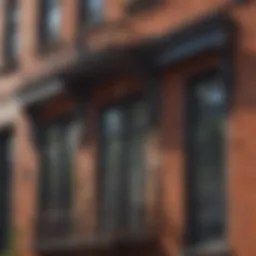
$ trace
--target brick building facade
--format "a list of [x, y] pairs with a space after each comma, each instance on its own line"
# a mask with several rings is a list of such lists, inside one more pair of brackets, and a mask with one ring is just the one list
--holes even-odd
[[65, 254], [100, 252], [104, 254], [126, 255], [226, 255], [253, 256], [256, 252], [255, 240], [256, 232], [254, 187], [255, 145], [253, 131], [256, 123], [255, 106], [256, 93], [254, 88], [256, 56], [255, 1], [209, 0], [168, 0], [152, 1], [94, 0], [90, 1], [70, 0], [5, 0], [0, 2], [0, 123], [1, 128], [0, 167], [1, 182], [0, 187], [0, 256], [10, 253], [23, 256], [58, 253]]

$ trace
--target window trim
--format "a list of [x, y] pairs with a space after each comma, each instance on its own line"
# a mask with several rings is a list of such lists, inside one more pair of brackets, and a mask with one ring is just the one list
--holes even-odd
[[[185, 127], [186, 134], [185, 141], [185, 155], [186, 189], [185, 203], [189, 209], [189, 200], [188, 195], [190, 183], [190, 178], [188, 174], [191, 167], [191, 142], [190, 144], [191, 136], [191, 123], [195, 122], [191, 116], [191, 106], [190, 102], [191, 98], [189, 95], [194, 88], [191, 88], [202, 81], [210, 80], [215, 77], [223, 78], [226, 96], [225, 103], [226, 127], [228, 122], [229, 92], [229, 87], [227, 83], [224, 79], [226, 73], [219, 67], [212, 67], [212, 68], [205, 70], [200, 71], [193, 75], [188, 78], [186, 85], [186, 91], [188, 92], [186, 95], [186, 103], [185, 114], [186, 118]], [[225, 156], [224, 155], [223, 164], [223, 174], [222, 178], [223, 180], [222, 184], [224, 187], [224, 204], [223, 208], [224, 212], [223, 221], [224, 219], [223, 233], [221, 237], [217, 239], [212, 239], [208, 241], [204, 242], [192, 242], [189, 237], [189, 228], [190, 223], [189, 216], [189, 211], [187, 211], [186, 218], [186, 229], [188, 232], [186, 232], [185, 241], [186, 246], [185, 249], [185, 255], [191, 251], [199, 253], [202, 251], [205, 252], [211, 252], [215, 251], [208, 245], [217, 244], [216, 250], [223, 252], [228, 251], [227, 232], [227, 223], [228, 218], [227, 213], [227, 208], [228, 196], [226, 191], [227, 177], [226, 169], [228, 168], [227, 163]], [[225, 131], [223, 136], [224, 154], [227, 152], [227, 132]]]

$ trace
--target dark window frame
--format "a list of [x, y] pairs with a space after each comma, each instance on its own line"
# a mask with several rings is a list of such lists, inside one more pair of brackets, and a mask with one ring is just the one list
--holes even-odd
[[[186, 220], [187, 230], [185, 238], [186, 244], [188, 246], [195, 246], [210, 242], [216, 242], [216, 239], [204, 242], [196, 240], [197, 234], [195, 224], [193, 218], [194, 213], [195, 215], [195, 210], [193, 198], [189, 195], [193, 189], [193, 185], [192, 183], [193, 177], [192, 173], [193, 169], [195, 169], [193, 157], [193, 144], [192, 139], [193, 133], [192, 128], [195, 124], [195, 108], [193, 105], [191, 94], [195, 88], [200, 82], [209, 81], [213, 80], [216, 77], [223, 79], [224, 88], [225, 96], [225, 104], [224, 108], [225, 112], [226, 124], [228, 119], [229, 95], [230, 91], [226, 82], [224, 78], [223, 70], [220, 68], [212, 68], [205, 71], [204, 70], [189, 78], [186, 85], [186, 89], [188, 93], [186, 93], [186, 129], [186, 139], [185, 146], [186, 162], [185, 166], [186, 174], [186, 201], [187, 207]], [[224, 199], [224, 203], [223, 207], [224, 213], [223, 219], [224, 221], [224, 225], [222, 228], [222, 233], [217, 240], [225, 243], [227, 226], [226, 207], [227, 197], [226, 199], [226, 193], [223, 195]], [[222, 167], [223, 171], [222, 176], [222, 185], [225, 192], [226, 178], [226, 160], [225, 156], [226, 148], [225, 148], [227, 140], [225, 131], [223, 135], [224, 155], [222, 161]]]

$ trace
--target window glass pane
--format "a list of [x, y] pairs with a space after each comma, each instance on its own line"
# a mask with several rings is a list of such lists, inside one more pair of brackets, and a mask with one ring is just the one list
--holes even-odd
[[221, 238], [224, 225], [224, 200], [223, 180], [224, 174], [224, 143], [225, 121], [225, 99], [226, 99], [224, 83], [218, 77], [215, 80], [207, 81], [205, 83], [197, 84], [194, 91], [194, 105], [196, 112], [194, 117], [193, 132], [192, 130], [193, 138], [193, 155], [194, 161], [193, 174], [194, 202], [195, 206], [194, 219], [196, 227], [196, 235], [198, 240], [202, 241]]
[[122, 146], [123, 142], [121, 136], [123, 127], [122, 124], [122, 116], [120, 111], [116, 110], [110, 110], [104, 117], [103, 127], [104, 127], [106, 132], [103, 137], [104, 143], [104, 153], [103, 160], [104, 164], [103, 185], [103, 228], [107, 230], [112, 230], [117, 228], [120, 223], [118, 218], [119, 214], [120, 203], [121, 175], [120, 169], [121, 167]]
[[0, 135], [0, 252], [6, 248], [8, 242], [9, 228], [9, 219], [10, 193], [9, 188], [10, 190], [10, 181], [11, 177], [10, 172], [10, 160], [9, 162], [11, 152], [10, 151], [9, 144], [11, 140], [9, 136], [5, 133]]
[[45, 4], [45, 11], [46, 13], [45, 18], [46, 18], [45, 22], [47, 37], [52, 40], [58, 39], [60, 27], [61, 21], [61, 15], [59, 1], [57, 0], [47, 0]]
[[66, 137], [68, 149], [70, 156], [74, 155], [75, 151], [79, 145], [79, 140], [82, 130], [82, 123], [78, 121], [74, 121], [69, 124], [71, 125], [68, 125], [66, 133], [67, 136]]
[[13, 9], [12, 14], [13, 31], [9, 33], [12, 33], [11, 38], [11, 45], [12, 51], [14, 56], [17, 56], [19, 52], [19, 39], [18, 26], [20, 18], [20, 10], [16, 4]]
[[132, 131], [135, 132], [141, 131], [145, 131], [146, 128], [148, 123], [148, 117], [147, 113], [148, 113], [146, 106], [148, 106], [143, 102], [138, 102], [130, 106], [132, 118], [131, 127], [132, 125]]
[[62, 142], [64, 138], [64, 137], [61, 136], [61, 133], [57, 126], [54, 126], [48, 129], [48, 147], [49, 175], [49, 180], [48, 189], [50, 193], [50, 195], [48, 199], [49, 200], [50, 208], [58, 210], [60, 206], [59, 204], [60, 202], [60, 196], [59, 194], [61, 190], [60, 187], [60, 180], [62, 176], [61, 173], [61, 164], [62, 156], [62, 149], [63, 151]]
[[145, 174], [144, 169], [144, 147], [145, 135], [138, 135], [140, 136], [135, 136], [131, 139], [130, 144], [130, 167], [128, 171], [129, 175], [129, 180], [128, 178], [129, 186], [129, 212], [130, 210], [129, 220], [130, 226], [133, 231], [140, 231], [142, 228], [144, 212], [144, 204], [145, 200], [144, 187], [145, 189], [144, 182], [144, 178]]
[[17, 56], [19, 52], [19, 37], [17, 32], [15, 30], [11, 36], [10, 41], [11, 54], [14, 56]]
[[144, 151], [145, 153], [144, 147], [147, 133], [146, 132], [148, 119], [146, 106], [148, 106], [143, 102], [137, 102], [128, 107], [131, 111], [131, 120], [132, 132], [129, 138], [130, 143], [129, 148], [130, 153], [129, 156], [129, 167], [128, 171], [129, 175], [129, 206], [130, 216], [129, 214], [130, 227], [135, 231], [140, 231], [142, 227], [144, 206], [144, 187], [144, 175], [145, 177], [144, 168], [144, 162], [145, 158]]
[[71, 125], [71, 123], [67, 123], [69, 124], [60, 124], [60, 129], [61, 139], [59, 151], [60, 152], [59, 157], [60, 166], [59, 181], [60, 185], [59, 186], [59, 201], [60, 207], [64, 212], [68, 211], [69, 207], [71, 188], [71, 180], [70, 182], [71, 175], [73, 168], [73, 152], [71, 155], [70, 152], [68, 142], [69, 139], [68, 136], [69, 135], [68, 130]]
[[18, 28], [20, 16], [20, 8], [19, 8], [17, 0], [11, 0], [8, 2], [6, 15], [7, 15], [6, 21], [6, 25], [5, 30], [6, 28], [5, 50], [6, 58], [9, 59], [13, 59], [18, 55], [19, 47], [19, 37]]
[[119, 136], [121, 136], [121, 134], [123, 130], [122, 124], [123, 120], [122, 116], [122, 112], [118, 110], [111, 110], [106, 114], [104, 122], [104, 126], [106, 131], [106, 136], [114, 137]]
[[52, 214], [66, 214], [69, 209], [71, 197], [72, 176], [72, 172], [74, 165], [74, 153], [76, 149], [79, 129], [78, 128], [78, 123], [74, 121], [61, 121], [54, 124], [49, 124], [49, 126], [45, 128], [43, 134], [44, 146], [41, 152], [41, 165], [42, 199], [41, 197], [43, 210]]
[[70, 123], [66, 125], [64, 133], [65, 133], [63, 139], [63, 153], [62, 158], [66, 160], [61, 162], [63, 163], [62, 167], [62, 199], [63, 203], [62, 204], [64, 208], [68, 209], [70, 205], [72, 196], [71, 193], [72, 184], [73, 178], [72, 180], [73, 175], [74, 165], [75, 154], [78, 146], [79, 141], [80, 129], [81, 127], [79, 122], [77, 121], [71, 121]]
[[105, 112], [102, 125], [103, 132], [102, 155], [103, 171], [101, 176], [102, 180], [102, 196], [104, 227], [108, 230], [118, 230], [133, 232], [141, 231], [143, 226], [144, 208], [144, 175], [144, 148], [146, 136], [147, 121], [146, 108], [146, 104], [139, 102], [132, 102], [127, 104], [118, 106]]
[[49, 150], [47, 136], [47, 131], [44, 131], [40, 136], [39, 140], [37, 140], [41, 143], [39, 144], [40, 152], [40, 200], [40, 207], [42, 212], [45, 213], [45, 212], [49, 207], [49, 202], [48, 200], [50, 193], [48, 189], [48, 182], [50, 169], [49, 166], [50, 166], [49, 159]]
[[84, 12], [83, 12], [85, 16], [85, 21], [91, 24], [97, 24], [101, 22], [103, 13], [103, 0], [83, 0], [84, 2]]

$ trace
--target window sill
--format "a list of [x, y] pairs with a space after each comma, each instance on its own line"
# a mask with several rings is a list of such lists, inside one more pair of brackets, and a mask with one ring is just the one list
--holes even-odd
[[184, 256], [229, 256], [230, 254], [230, 249], [226, 241], [220, 240], [215, 240], [217, 241], [213, 241], [205, 243], [186, 248], [184, 254]]

